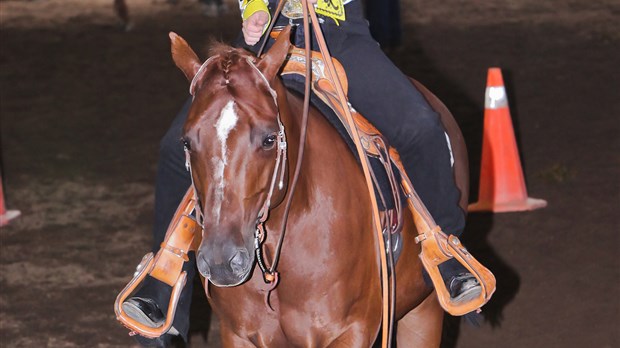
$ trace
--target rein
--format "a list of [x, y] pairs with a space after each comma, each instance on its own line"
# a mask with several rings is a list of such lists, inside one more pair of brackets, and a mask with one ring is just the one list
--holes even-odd
[[[339, 79], [321, 29], [314, 7], [308, 5], [307, 0], [302, 0], [305, 9], [309, 10], [311, 21], [320, 50], [328, 75], [330, 81], [334, 85], [346, 119], [361, 163], [369, 193], [372, 207], [373, 221], [373, 226], [377, 236], [377, 240], [379, 244], [379, 251], [381, 270], [383, 308], [382, 313], [382, 347], [390, 347], [391, 343], [393, 314], [393, 308], [390, 308], [390, 284], [388, 280], [388, 269], [385, 243], [383, 238], [381, 222], [377, 200], [373, 185], [372, 177], [370, 173], [368, 160], [361, 142], [357, 127], [354, 121], [340, 80]], [[304, 14], [304, 24], [309, 21], [308, 17]], [[309, 51], [308, 45], [305, 51]]]
[[[265, 230], [264, 222], [266, 221], [268, 211], [261, 211], [256, 225], [255, 244], [258, 265], [263, 273], [263, 277], [266, 283], [272, 283], [273, 289], [277, 284], [279, 277], [276, 269], [280, 256], [293, 197], [300, 173], [305, 149], [305, 142], [307, 134], [307, 129], [310, 99], [310, 78], [306, 78], [304, 89], [304, 97], [300, 137], [297, 160], [292, 182], [288, 193], [283, 216], [283, 221], [273, 260], [271, 266], [268, 270], [263, 258], [262, 245], [264, 240]], [[268, 32], [271, 32], [283, 6], [284, 0], [280, 0], [276, 9], [273, 20]], [[305, 34], [304, 38], [306, 47], [310, 47], [310, 36]], [[311, 76], [311, 64], [306, 64], [306, 76]], [[308, 34], [309, 26], [307, 20], [304, 20], [304, 31]], [[306, 49], [306, 61], [310, 62], [311, 51]], [[260, 53], [264, 47], [269, 35], [266, 35], [261, 48]], [[307, 18], [307, 7], [304, 6], [304, 18]], [[269, 196], [264, 205], [270, 200]], [[259, 241], [259, 237], [263, 238]]]

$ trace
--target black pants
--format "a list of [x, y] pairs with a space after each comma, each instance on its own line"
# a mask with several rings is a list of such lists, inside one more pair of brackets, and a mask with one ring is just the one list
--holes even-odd
[[[464, 227], [464, 214], [458, 204], [460, 194], [455, 184], [451, 164], [451, 157], [444, 129], [437, 114], [432, 110], [424, 98], [408, 79], [385, 55], [370, 35], [367, 22], [363, 16], [362, 6], [359, 0], [346, 5], [347, 20], [338, 26], [328, 18], [322, 26], [331, 54], [343, 64], [349, 78], [349, 98], [353, 106], [374, 124], [387, 138], [391, 145], [399, 151], [403, 164], [419, 195], [433, 217], [446, 233], [460, 235]], [[185, 159], [181, 141], [181, 130], [189, 111], [189, 100], [176, 117], [168, 131], [161, 141], [156, 182], [154, 238], [153, 250], [157, 251], [164, 238], [167, 227], [178, 205], [191, 182], [184, 165]], [[189, 327], [189, 312], [192, 290], [192, 286], [186, 286], [181, 296], [173, 326], [186, 338]], [[171, 288], [149, 277], [137, 295], [154, 298], [166, 312]], [[195, 274], [195, 263], [189, 262], [183, 268], [188, 271], [188, 284], [193, 284], [192, 279]]]
[[352, 105], [378, 129], [398, 151], [406, 171], [420, 197], [433, 217], [446, 233], [460, 235], [464, 227], [464, 214], [458, 205], [460, 193], [455, 184], [451, 163], [451, 156], [444, 129], [438, 116], [431, 108], [420, 92], [413, 86], [408, 78], [390, 61], [370, 35], [368, 23], [364, 18], [362, 6], [359, 0], [346, 5], [347, 20], [338, 26], [328, 18], [323, 25], [326, 40], [331, 54], [343, 64], [349, 81], [348, 97]]

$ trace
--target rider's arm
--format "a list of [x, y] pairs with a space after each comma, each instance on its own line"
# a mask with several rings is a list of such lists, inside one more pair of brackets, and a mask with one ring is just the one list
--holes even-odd
[[269, 4], [268, 0], [239, 0], [239, 8], [241, 11], [241, 17], [243, 20], [243, 34], [248, 44], [254, 44], [249, 42], [248, 43], [249, 36], [253, 37], [257, 35], [262, 36], [269, 26], [271, 19], [267, 5]]
[[[269, 26], [271, 18], [268, 7], [268, 0], [239, 0], [239, 4], [243, 21], [243, 26], [242, 30], [246, 44], [255, 45]], [[317, 0], [308, 0], [309, 3], [316, 4]]]

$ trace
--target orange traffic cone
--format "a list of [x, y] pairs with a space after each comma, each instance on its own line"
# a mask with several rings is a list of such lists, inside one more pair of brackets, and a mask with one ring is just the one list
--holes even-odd
[[490, 68], [488, 72], [487, 86], [485, 96], [485, 104], [483, 141], [478, 202], [469, 205], [468, 211], [473, 212], [482, 211], [503, 212], [508, 212], [532, 210], [545, 207], [547, 202], [540, 199], [529, 198], [527, 192], [512, 123], [505, 89], [500, 68]]
[[4, 198], [4, 195], [1, 175], [0, 178], [0, 226], [3, 226], [9, 223], [9, 221], [17, 217], [21, 214], [20, 211], [16, 210], [6, 210]]

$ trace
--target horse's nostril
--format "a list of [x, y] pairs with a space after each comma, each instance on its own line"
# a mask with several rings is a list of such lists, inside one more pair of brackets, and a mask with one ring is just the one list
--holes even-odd
[[198, 254], [196, 258], [197, 263], [197, 267], [200, 273], [203, 277], [208, 278], [210, 277], [210, 272], [208, 264], [204, 255], [202, 252], [198, 252]]
[[234, 274], [240, 275], [246, 272], [248, 267], [249, 259], [247, 250], [243, 249], [239, 249], [231, 259], [229, 263], [232, 270]]

